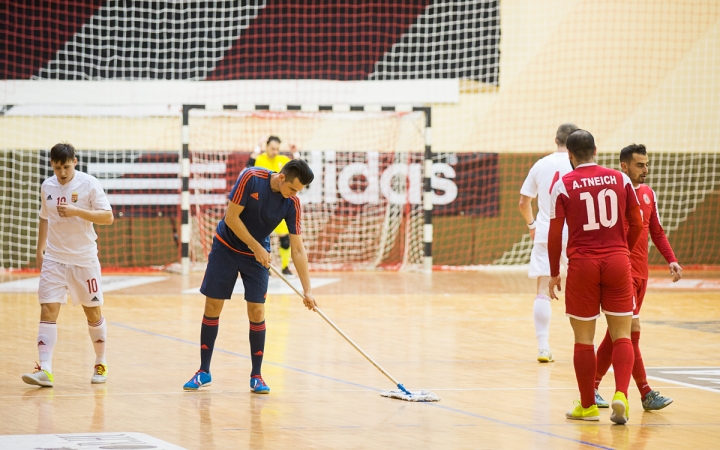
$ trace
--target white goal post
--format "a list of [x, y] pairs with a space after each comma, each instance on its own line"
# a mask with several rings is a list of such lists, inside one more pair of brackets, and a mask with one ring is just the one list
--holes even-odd
[[[428, 272], [432, 270], [432, 189], [431, 111], [430, 107], [345, 105], [227, 105], [217, 106], [193, 104], [182, 107], [181, 194], [182, 221], [181, 225], [182, 273], [186, 273], [206, 256], [214, 227], [222, 215], [222, 206], [203, 209], [193, 197], [199, 195], [209, 196], [209, 192], [192, 188], [191, 164], [201, 168], [203, 163], [229, 166], [227, 152], [242, 149], [247, 153], [260, 136], [264, 138], [280, 129], [289, 143], [298, 143], [301, 156], [308, 160], [316, 173], [316, 181], [303, 200], [310, 245], [313, 249], [312, 267], [320, 269], [360, 269], [380, 266], [395, 246], [401, 246], [403, 253], [399, 266], [416, 267]], [[336, 238], [346, 241], [336, 252], [343, 253], [330, 256], [331, 250], [319, 255], [326, 246], [318, 241], [326, 240], [331, 221], [350, 229], [365, 223], [368, 228]], [[354, 175], [360, 176], [362, 186], [358, 193], [348, 186]], [[376, 229], [369, 221], [377, 219], [380, 214], [383, 224], [370, 239], [367, 231]], [[350, 160], [352, 151], [365, 154], [366, 162]], [[372, 195], [376, 198], [367, 202], [381, 204], [360, 206], [363, 198]], [[399, 136], [384, 137], [379, 130], [385, 128]], [[398, 129], [397, 120], [406, 121], [405, 130]], [[197, 170], [194, 176], [201, 177], [210, 171]], [[238, 173], [222, 175], [231, 181]], [[379, 189], [384, 195], [372, 194], [373, 189]], [[400, 230], [399, 220], [404, 220], [404, 230]], [[396, 239], [406, 239], [405, 244], [398, 244]], [[372, 139], [366, 139], [368, 134], [378, 134]], [[195, 180], [196, 186], [209, 184]], [[378, 165], [387, 167], [379, 174]], [[363, 246], [378, 246], [374, 251]], [[335, 202], [348, 204], [344, 209]], [[402, 142], [399, 148], [391, 148], [398, 142]], [[336, 172], [338, 163], [344, 170]], [[345, 139], [343, 132], [352, 134]]]

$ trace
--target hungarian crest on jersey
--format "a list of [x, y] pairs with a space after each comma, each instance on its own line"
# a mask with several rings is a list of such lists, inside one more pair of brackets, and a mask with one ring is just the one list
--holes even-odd
[[648, 194], [643, 194], [643, 199], [647, 205], [650, 205], [651, 201], [651, 200]]
[[78, 193], [76, 192], [72, 192], [71, 196], [71, 200], [74, 204], [75, 203], [78, 201]]

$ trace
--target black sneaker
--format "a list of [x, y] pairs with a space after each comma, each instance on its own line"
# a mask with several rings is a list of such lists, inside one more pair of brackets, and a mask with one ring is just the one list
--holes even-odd
[[293, 274], [290, 270], [289, 267], [286, 267], [282, 269], [282, 274], [288, 276], [293, 276]]

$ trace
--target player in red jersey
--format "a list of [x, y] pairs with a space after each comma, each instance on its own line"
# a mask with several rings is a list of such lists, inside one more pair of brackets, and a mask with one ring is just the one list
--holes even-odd
[[[622, 149], [620, 153], [621, 169], [631, 180], [638, 197], [643, 220], [643, 232], [630, 257], [632, 270], [632, 278], [635, 297], [635, 304], [632, 318], [631, 335], [635, 358], [632, 375], [641, 394], [643, 410], [649, 411], [663, 409], [674, 400], [663, 396], [657, 391], [651, 389], [648, 384], [644, 365], [639, 347], [640, 325], [639, 313], [644, 299], [648, 276], [648, 237], [650, 236], [655, 245], [669, 264], [670, 273], [675, 283], [682, 278], [682, 270], [663, 230], [659, 217], [655, 192], [644, 183], [649, 171], [649, 160], [645, 146], [632, 144]], [[597, 351], [597, 364], [595, 384], [596, 404], [600, 407], [608, 407], [608, 403], [603, 400], [597, 390], [603, 377], [611, 365], [612, 340], [608, 332]]]
[[[551, 275], [549, 285], [551, 297], [557, 298], [555, 288], [560, 289], [560, 259], [562, 248], [562, 228], [567, 221], [569, 238], [567, 246], [568, 266], [565, 304], [575, 338], [574, 366], [581, 397], [575, 408], [566, 414], [566, 418], [581, 420], [599, 420], [599, 412], [595, 403], [594, 380], [596, 361], [593, 343], [596, 319], [604, 312], [613, 341], [612, 360], [615, 370], [616, 393], [613, 399], [611, 421], [621, 425], [627, 422], [629, 409], [627, 395], [634, 357], [630, 335], [633, 299], [630, 271], [629, 249], [634, 247], [642, 231], [642, 222], [638, 201], [630, 179], [622, 172], [598, 166], [594, 161], [596, 150], [593, 136], [585, 130], [576, 130], [568, 136], [567, 145], [570, 160], [574, 170], [565, 175], [553, 186], [548, 244]], [[629, 225], [627, 234], [624, 226], [626, 219]]]

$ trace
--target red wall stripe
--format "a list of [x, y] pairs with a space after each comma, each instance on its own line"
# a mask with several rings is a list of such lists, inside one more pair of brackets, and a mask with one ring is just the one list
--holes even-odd
[[103, 0], [72, 1], [36, 1], [3, 0], [0, 4], [0, 43], [5, 44], [0, 53], [0, 79], [28, 79], [35, 75], [98, 10], [102, 6]]
[[208, 76], [206, 80], [259, 79], [328, 79], [344, 81], [365, 79], [373, 70], [375, 62], [396, 43], [424, 10], [430, 0], [414, 0], [402, 2], [360, 0], [356, 1], [304, 0], [277, 1], [270, 2], [258, 15], [249, 28], [242, 33], [233, 47]]

